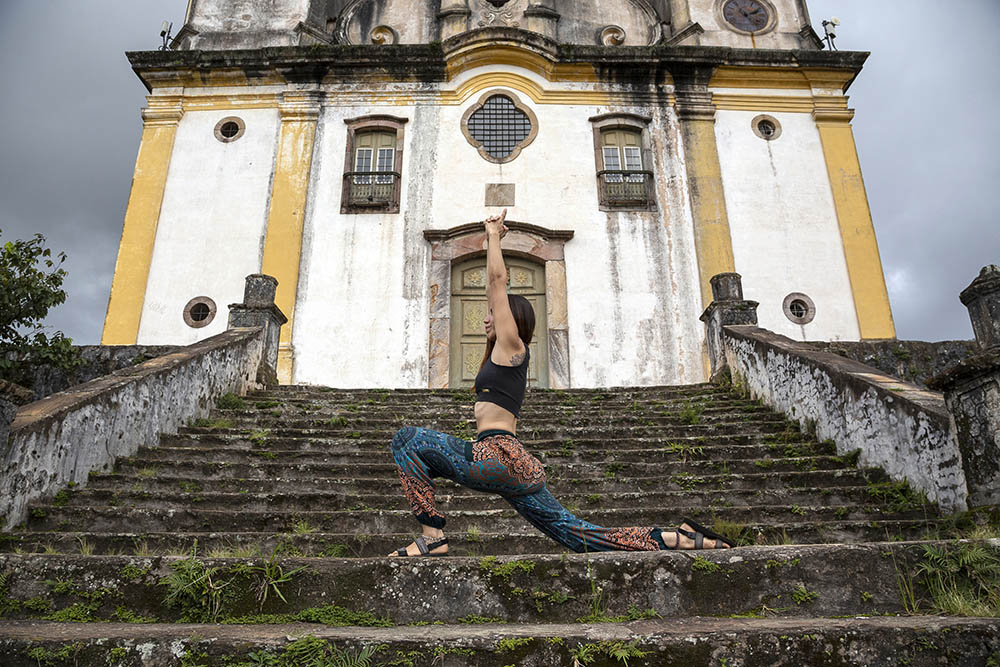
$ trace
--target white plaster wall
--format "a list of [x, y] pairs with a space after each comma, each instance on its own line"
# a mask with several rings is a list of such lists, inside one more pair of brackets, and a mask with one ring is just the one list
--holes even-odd
[[[242, 302], [245, 276], [260, 270], [270, 188], [279, 123], [277, 109], [230, 111], [188, 111], [179, 123], [165, 189], [138, 336], [138, 344], [190, 344], [226, 330], [229, 304]], [[208, 296], [215, 301], [218, 311], [212, 324], [196, 330], [183, 322], [182, 312], [189, 300], [197, 296]], [[214, 138], [214, 129], [219, 120], [228, 116], [239, 116], [246, 124], [245, 134], [235, 142], [223, 143]]]
[[[460, 132], [462, 114], [481, 97], [478, 93], [459, 106], [329, 107], [321, 115], [305, 229], [302, 267], [294, 333], [295, 382], [351, 387], [425, 387], [428, 381], [430, 244], [422, 237], [424, 229], [444, 229], [476, 221], [499, 210], [485, 208], [485, 188], [488, 183], [515, 183], [517, 204], [509, 209], [508, 219], [555, 229], [573, 229], [577, 236], [566, 245], [571, 376], [573, 386], [645, 385], [702, 381], [700, 304], [695, 257], [675, 124], [656, 118], [650, 132], [656, 136], [657, 169], [666, 172], [659, 184], [660, 213], [604, 213], [598, 208], [591, 116], [610, 111], [607, 107], [533, 104], [525, 94], [514, 92], [538, 116], [539, 136], [512, 162], [499, 165], [484, 160]], [[347, 131], [343, 119], [381, 112], [406, 118], [401, 214], [340, 215], [340, 201]]]
[[[797, 340], [859, 340], [860, 334], [830, 184], [818, 131], [809, 113], [769, 113], [781, 123], [782, 133], [776, 141], [766, 141], [755, 135], [750, 124], [757, 112], [721, 111], [717, 113], [716, 131], [737, 273], [741, 273], [745, 298], [761, 302], [758, 311], [760, 326]], [[817, 313], [812, 323], [802, 326], [790, 322], [781, 309], [785, 296], [793, 292], [805, 293], [815, 302]]]
[[[509, 208], [508, 219], [556, 229], [573, 229], [576, 235], [566, 246], [570, 363], [573, 387], [658, 384], [694, 382], [702, 379], [700, 307], [690, 225], [676, 204], [683, 201], [684, 182], [673, 173], [679, 168], [676, 137], [665, 137], [672, 129], [658, 119], [650, 130], [657, 138], [657, 151], [668, 154], [655, 166], [663, 181], [657, 213], [610, 213], [599, 211], [593, 147], [593, 127], [588, 118], [613, 110], [606, 107], [534, 104], [525, 94], [514, 94], [538, 116], [539, 133], [535, 140], [511, 163], [493, 164], [483, 159], [459, 131], [462, 114], [480, 98], [479, 93], [462, 105], [441, 109], [442, 132], [435, 181], [433, 227], [446, 228], [475, 221], [497, 210], [484, 208], [486, 183], [515, 183], [516, 205]], [[615, 109], [649, 113], [649, 109]]]
[[[295, 351], [295, 382], [343, 387], [426, 387], [428, 382], [429, 306], [427, 299], [429, 264], [429, 244], [421, 237], [424, 226], [408, 218], [409, 184], [434, 167], [419, 160], [413, 160], [416, 111], [413, 107], [326, 107], [320, 117], [305, 225], [302, 261], [293, 340]], [[347, 132], [344, 119], [380, 113], [411, 119], [404, 129], [404, 163], [401, 214], [340, 214]]]

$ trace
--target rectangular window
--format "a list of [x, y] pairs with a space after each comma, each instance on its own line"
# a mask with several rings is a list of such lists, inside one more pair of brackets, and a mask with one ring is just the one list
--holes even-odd
[[[355, 165], [355, 172], [366, 172], [373, 171], [372, 166], [372, 156], [373, 152], [372, 148], [364, 147], [366, 148], [358, 148]], [[370, 183], [370, 176], [366, 175], [353, 177], [355, 184], [366, 184]]]
[[[624, 146], [625, 169], [629, 171], [642, 171], [641, 154], [640, 148], [635, 146]], [[639, 182], [645, 180], [641, 174], [627, 176], [629, 182]]]
[[[620, 156], [617, 146], [605, 146], [603, 150], [604, 152], [604, 170], [617, 171], [621, 169]], [[607, 182], [621, 182], [621, 174], [608, 174], [606, 177]]]
[[[374, 171], [383, 172], [392, 172], [394, 167], [395, 148], [379, 148], [378, 153], [377, 167]], [[394, 182], [392, 176], [377, 176], [377, 182], [383, 184]]]

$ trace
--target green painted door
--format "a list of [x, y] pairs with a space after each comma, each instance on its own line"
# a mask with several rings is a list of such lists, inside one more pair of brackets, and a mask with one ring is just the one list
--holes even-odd
[[[452, 273], [450, 367], [449, 387], [471, 387], [479, 370], [485, 349], [486, 339], [483, 324], [488, 308], [485, 292], [485, 256], [455, 265]], [[536, 325], [530, 349], [531, 356], [528, 373], [529, 387], [548, 388], [548, 356], [544, 266], [520, 259], [505, 258], [510, 273], [508, 292], [526, 297], [535, 311]]]

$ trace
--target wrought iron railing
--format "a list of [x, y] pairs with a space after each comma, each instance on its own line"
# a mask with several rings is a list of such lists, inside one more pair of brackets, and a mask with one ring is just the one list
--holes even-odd
[[373, 171], [362, 171], [360, 172], [346, 172], [345, 177], [348, 187], [348, 203], [353, 206], [384, 206], [392, 204], [396, 197], [396, 184], [401, 175], [397, 172]]
[[635, 205], [644, 206], [649, 204], [649, 184], [653, 175], [652, 171], [636, 170], [604, 170], [597, 173], [602, 193], [602, 201], [609, 205]]

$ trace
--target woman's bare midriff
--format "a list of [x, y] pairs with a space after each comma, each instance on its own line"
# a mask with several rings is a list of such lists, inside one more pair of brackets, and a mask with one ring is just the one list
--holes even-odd
[[516, 435], [516, 427], [517, 419], [512, 413], [496, 404], [481, 401], [475, 403], [474, 411], [477, 427], [477, 433], [489, 430], [504, 430]]

